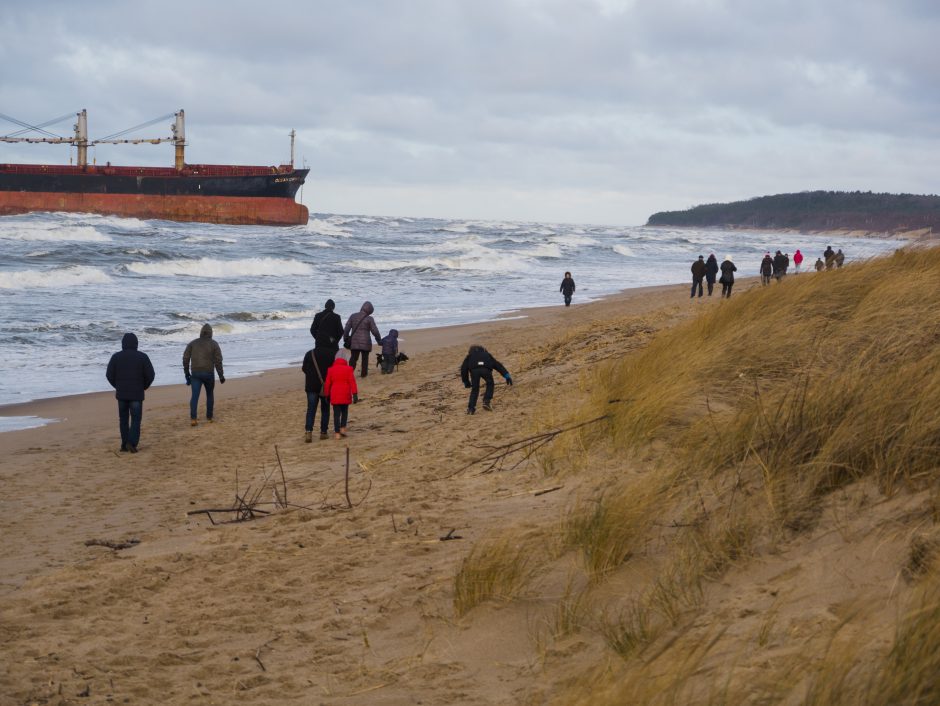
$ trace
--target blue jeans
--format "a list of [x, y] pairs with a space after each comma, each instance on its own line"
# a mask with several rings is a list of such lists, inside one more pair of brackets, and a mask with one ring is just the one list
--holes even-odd
[[191, 383], [192, 391], [190, 403], [190, 411], [191, 419], [197, 419], [197, 409], [201, 388], [204, 386], [206, 390], [206, 418], [211, 420], [213, 416], [214, 400], [214, 390], [215, 380], [213, 372], [193, 372], [191, 375]]
[[121, 447], [126, 448], [130, 446], [136, 447], [139, 443], [142, 417], [142, 401], [136, 400], [126, 400], [118, 399], [119, 423], [121, 439]]
[[317, 409], [318, 401], [321, 412], [320, 432], [326, 434], [329, 424], [329, 398], [322, 397], [317, 393], [307, 392], [307, 406], [305, 426], [305, 431], [312, 432]]
[[565, 306], [570, 306], [572, 299], [572, 295], [568, 294], [565, 294], [564, 297]]

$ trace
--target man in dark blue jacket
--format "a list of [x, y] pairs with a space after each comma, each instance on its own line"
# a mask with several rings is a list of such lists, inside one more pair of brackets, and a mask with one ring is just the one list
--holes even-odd
[[112, 355], [107, 368], [106, 379], [116, 391], [115, 396], [118, 401], [119, 421], [121, 440], [120, 450], [124, 452], [137, 453], [142, 419], [142, 403], [145, 397], [144, 391], [149, 388], [155, 377], [154, 369], [148, 356], [138, 350], [138, 339], [134, 333], [126, 333], [122, 340], [122, 351]]
[[494, 382], [492, 371], [496, 370], [505, 378], [507, 385], [512, 385], [513, 381], [507, 369], [488, 352], [482, 345], [472, 345], [461, 367], [461, 377], [465, 387], [471, 389], [468, 404], [467, 414], [475, 414], [481, 379], [485, 381], [486, 385], [483, 400], [483, 408], [488, 411], [492, 411], [491, 401], [494, 393]]

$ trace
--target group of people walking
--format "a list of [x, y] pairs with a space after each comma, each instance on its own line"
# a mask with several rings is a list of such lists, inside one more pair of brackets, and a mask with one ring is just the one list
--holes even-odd
[[703, 280], [707, 285], [708, 296], [712, 296], [717, 277], [718, 283], [722, 285], [721, 298], [730, 298], [734, 282], [734, 273], [738, 270], [729, 254], [720, 265], [712, 252], [706, 261], [703, 255], [699, 255], [697, 260], [693, 262], [691, 269], [692, 275], [692, 285], [690, 298], [703, 296]]
[[[710, 254], [707, 260], [701, 254], [691, 265], [692, 283], [690, 298], [703, 297], [703, 283], [707, 284], [708, 296], [712, 295], [715, 282], [720, 271], [722, 276], [717, 281], [722, 284], [722, 297], [730, 297], [734, 281], [734, 274], [737, 270], [730, 256], [726, 256], [725, 261], [719, 264], [714, 254]], [[767, 251], [759, 264], [759, 272], [763, 286], [769, 285], [772, 280], [781, 281], [788, 273], [791, 263], [791, 259], [788, 253], [777, 250], [773, 256]], [[834, 251], [830, 245], [814, 265], [816, 271], [828, 270], [834, 267], [841, 268], [845, 260], [845, 256], [841, 249]], [[804, 257], [798, 248], [794, 254], [792, 262], [796, 274], [800, 273]]]

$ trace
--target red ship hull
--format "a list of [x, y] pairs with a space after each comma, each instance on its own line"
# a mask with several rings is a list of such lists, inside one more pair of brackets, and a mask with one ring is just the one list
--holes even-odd
[[292, 200], [278, 197], [210, 196], [82, 193], [0, 191], [0, 215], [9, 215], [40, 211], [80, 212], [141, 218], [240, 225], [254, 224], [265, 225], [302, 225], [308, 222], [308, 208]]

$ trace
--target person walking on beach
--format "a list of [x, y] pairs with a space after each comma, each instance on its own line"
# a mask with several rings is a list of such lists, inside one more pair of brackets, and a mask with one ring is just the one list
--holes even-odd
[[795, 274], [799, 274], [801, 270], [801, 266], [804, 258], [800, 250], [801, 249], [797, 249], [793, 257], [793, 261], [795, 268]]
[[573, 294], [576, 288], [575, 283], [570, 272], [566, 272], [560, 286], [560, 291], [563, 295], [566, 307], [570, 306]]
[[465, 387], [471, 390], [468, 403], [467, 414], [475, 414], [481, 379], [486, 383], [483, 399], [483, 408], [488, 411], [492, 411], [491, 403], [494, 391], [494, 381], [492, 373], [494, 369], [502, 375], [508, 385], [513, 386], [512, 378], [506, 368], [497, 360], [481, 345], [471, 345], [468, 352], [461, 366], [460, 374]]
[[334, 361], [337, 350], [333, 348], [317, 345], [314, 349], [308, 350], [302, 362], [302, 370], [305, 376], [305, 390], [307, 401], [305, 424], [305, 442], [309, 444], [312, 440], [313, 426], [318, 405], [321, 413], [320, 428], [320, 440], [326, 439], [329, 425], [330, 411], [329, 399], [323, 391], [326, 376]]
[[693, 262], [691, 267], [692, 279], [692, 284], [690, 298], [694, 298], [697, 290], [699, 299], [703, 296], [703, 282], [706, 272], [706, 267], [703, 255], [699, 255], [697, 260]]
[[315, 315], [309, 331], [314, 339], [317, 348], [331, 349], [337, 351], [343, 335], [343, 326], [341, 318], [334, 310], [336, 305], [332, 299], [328, 299], [324, 305], [324, 309]]
[[122, 337], [122, 350], [113, 354], [110, 359], [106, 371], [106, 378], [111, 386], [115, 388], [115, 397], [118, 401], [119, 427], [121, 439], [120, 452], [137, 453], [140, 437], [142, 417], [142, 404], [145, 398], [145, 392], [155, 380], [155, 372], [149, 357], [138, 349], [138, 340], [135, 334], [128, 332]]
[[182, 361], [186, 384], [192, 387], [190, 406], [191, 426], [197, 426], [197, 409], [201, 388], [206, 387], [206, 418], [211, 424], [213, 420], [215, 374], [217, 370], [220, 384], [224, 384], [225, 380], [222, 362], [222, 353], [219, 344], [214, 340], [212, 327], [207, 323], [202, 327], [199, 338], [193, 340], [185, 348]]
[[835, 262], [835, 253], [832, 249], [831, 246], [827, 246], [827, 249], [824, 251], [823, 256], [825, 261], [825, 265], [827, 270], [831, 270]]
[[373, 318], [374, 308], [370, 301], [365, 301], [359, 312], [352, 314], [349, 318], [343, 331], [344, 347], [351, 350], [349, 365], [355, 368], [360, 355], [362, 359], [361, 368], [361, 378], [367, 377], [368, 371], [368, 361], [372, 346], [370, 335], [374, 337], [376, 343], [381, 343], [381, 336]]
[[398, 333], [397, 329], [391, 329], [388, 335], [381, 339], [382, 353], [382, 374], [389, 374], [394, 371], [399, 351], [398, 348]]
[[821, 272], [825, 269], [825, 265], [822, 259], [823, 258], [817, 258], [817, 260], [814, 266], [816, 271], [817, 272]]
[[770, 284], [771, 278], [773, 274], [773, 261], [768, 251], [760, 262], [760, 273], [762, 286], [766, 286]]
[[837, 268], [841, 268], [844, 264], [845, 256], [840, 247], [834, 256], [834, 260]]
[[349, 405], [358, 403], [358, 390], [355, 375], [355, 369], [347, 363], [343, 353], [339, 353], [328, 370], [324, 383], [322, 393], [329, 401], [332, 406], [334, 423], [334, 438], [338, 440], [347, 436], [348, 416]]
[[721, 264], [720, 268], [722, 273], [719, 281], [722, 285], [722, 297], [730, 298], [732, 289], [734, 282], [734, 273], [737, 269], [732, 260], [731, 255], [726, 255], [725, 259]]
[[773, 259], [773, 276], [779, 283], [786, 273], [787, 260], [780, 250], [777, 250]]
[[705, 262], [706, 272], [705, 276], [707, 285], [708, 296], [712, 296], [714, 286], [719, 268], [717, 260], [713, 252], [711, 253]]

